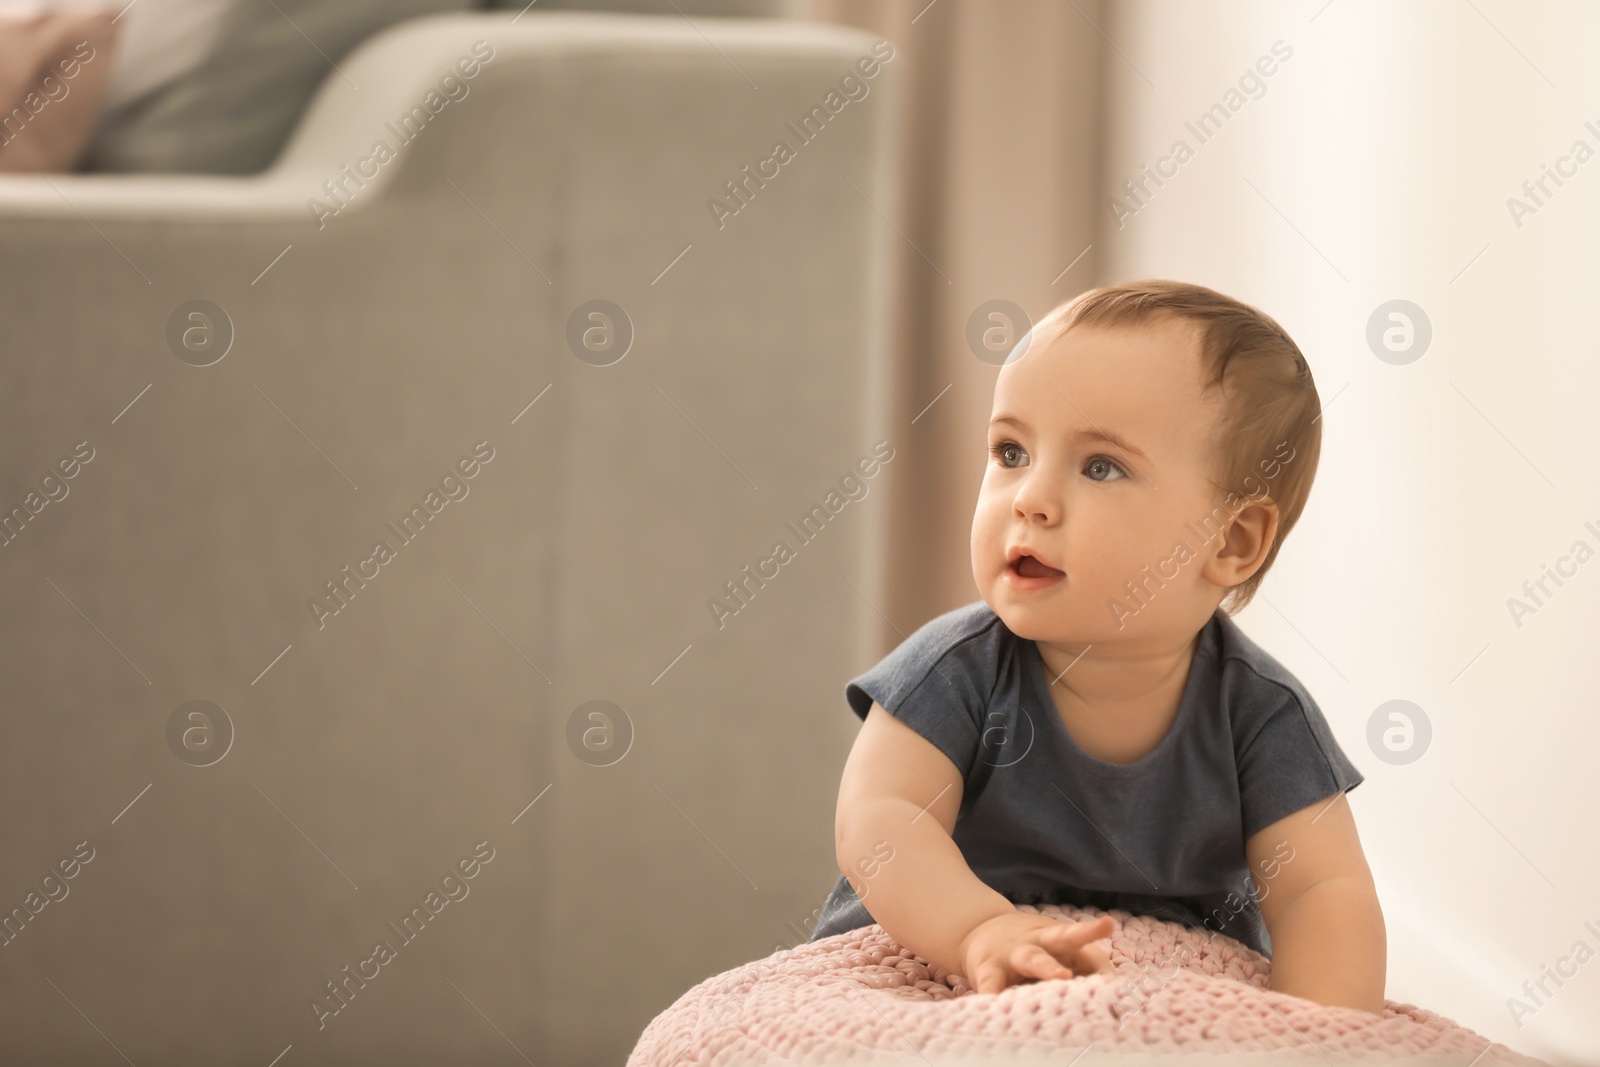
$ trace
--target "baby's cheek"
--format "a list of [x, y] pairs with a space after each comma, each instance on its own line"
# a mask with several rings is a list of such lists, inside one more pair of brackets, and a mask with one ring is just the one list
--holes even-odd
[[993, 507], [981, 499], [973, 521], [970, 540], [971, 558], [975, 574], [980, 574], [1003, 561], [1003, 530], [1000, 520], [1003, 516], [997, 518]]

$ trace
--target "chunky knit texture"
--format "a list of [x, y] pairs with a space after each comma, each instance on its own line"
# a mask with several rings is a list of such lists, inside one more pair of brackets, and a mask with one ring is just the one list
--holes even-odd
[[[1383, 1018], [1269, 991], [1270, 961], [1232, 938], [1114, 909], [1117, 927], [1108, 944], [1114, 974], [1025, 982], [995, 994], [976, 994], [965, 981], [904, 949], [877, 924], [784, 950], [707, 979], [688, 991], [647, 1026], [629, 1059], [628, 1067], [863, 1061], [881, 1056], [1012, 1054], [1090, 1051], [1212, 1054], [1251, 1051], [1305, 1052], [1310, 1060], [1448, 1060], [1477, 1067], [1549, 1067], [1417, 1006], [1386, 1000]], [[1084, 922], [1106, 913], [1090, 907], [1019, 905], [1019, 910]]]

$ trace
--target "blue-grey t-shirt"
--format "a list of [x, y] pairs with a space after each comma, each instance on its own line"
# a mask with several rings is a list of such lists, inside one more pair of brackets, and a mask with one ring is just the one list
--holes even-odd
[[[864, 722], [873, 700], [939, 748], [963, 774], [964, 791], [952, 837], [975, 876], [1012, 902], [1117, 908], [1223, 933], [1270, 957], [1270, 941], [1258, 907], [1266, 872], [1250, 876], [1245, 840], [1275, 821], [1364, 781], [1334, 739], [1318, 706], [1294, 676], [1246, 636], [1220, 607], [1201, 630], [1177, 716], [1156, 748], [1130, 764], [1108, 763], [1084, 753], [1068, 734], [1055, 705], [1036, 643], [1016, 636], [983, 600], [935, 617], [844, 689], [848, 706]], [[809, 940], [845, 932], [877, 921], [840, 874]]]

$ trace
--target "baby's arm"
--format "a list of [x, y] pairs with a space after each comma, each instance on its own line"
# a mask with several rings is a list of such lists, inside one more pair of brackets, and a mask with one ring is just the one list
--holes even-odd
[[1015, 912], [1013, 904], [974, 875], [951, 836], [963, 793], [962, 773], [941, 750], [874, 702], [851, 750], [843, 772], [836, 812], [836, 856], [840, 869], [875, 920], [905, 947], [953, 974], [965, 974], [960, 949], [967, 934], [986, 920]]
[[1371, 874], [1365, 859], [1347, 799], [1342, 792], [1285, 817], [1257, 832], [1245, 842], [1247, 855], [1271, 941], [1272, 955], [1271, 989], [1327, 1005], [1354, 1007], [1380, 1016], [1383, 1012], [1386, 969], [1386, 930]]
[[1027, 980], [1063, 978], [1112, 970], [1107, 952], [1093, 943], [1115, 932], [1109, 915], [1088, 923], [1068, 923], [1046, 915], [1022, 912], [973, 873], [952, 837], [963, 794], [962, 773], [939, 748], [874, 702], [848, 759], [841, 784], [836, 821], [836, 859], [873, 918], [903, 946], [946, 971], [963, 976], [977, 993], [996, 993]]

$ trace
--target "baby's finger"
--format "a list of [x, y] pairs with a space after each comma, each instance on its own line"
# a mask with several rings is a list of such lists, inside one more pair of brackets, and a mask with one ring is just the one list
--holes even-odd
[[1039, 936], [1042, 943], [1057, 956], [1072, 952], [1093, 941], [1109, 937], [1115, 928], [1110, 916], [1102, 916], [1092, 922], [1080, 923], [1059, 923], [1056, 927], [1043, 930]]
[[1073, 971], [1041, 946], [1029, 943], [1016, 946], [1011, 952], [1009, 961], [1014, 969], [1021, 975], [1040, 979], [1069, 978], [1073, 976]]
[[1074, 965], [1079, 973], [1093, 973], [1108, 974], [1113, 973], [1114, 969], [1105, 949], [1094, 945], [1088, 945], [1078, 950]]
[[1004, 969], [998, 961], [986, 960], [974, 968], [974, 974], [969, 977], [969, 984], [977, 993], [999, 993], [1006, 987], [1007, 981]]

